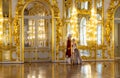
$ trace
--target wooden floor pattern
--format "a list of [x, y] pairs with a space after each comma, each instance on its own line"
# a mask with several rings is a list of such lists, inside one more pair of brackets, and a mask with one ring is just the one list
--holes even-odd
[[116, 62], [83, 62], [82, 65], [70, 65], [63, 63], [33, 63], [17, 64], [0, 64], [0, 78], [120, 78], [120, 62], [118, 61]]

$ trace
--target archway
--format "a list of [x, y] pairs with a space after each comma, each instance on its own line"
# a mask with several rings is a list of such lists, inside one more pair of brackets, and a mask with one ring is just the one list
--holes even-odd
[[115, 12], [114, 15], [114, 51], [115, 59], [120, 59], [120, 34], [119, 36], [120, 32], [120, 6], [118, 7], [117, 7]]
[[120, 1], [116, 0], [118, 1], [111, 0], [110, 3], [110, 5], [107, 11], [107, 17], [104, 28], [104, 41], [103, 41], [105, 46], [103, 46], [104, 51], [105, 49], [104, 57], [110, 59], [115, 59], [115, 23], [114, 25], [115, 19], [114, 21], [115, 17], [114, 18], [115, 14], [115, 13], [117, 9], [120, 5]]
[[[54, 20], [54, 16], [59, 14], [55, 14], [53, 13], [57, 11], [54, 11], [54, 8], [52, 8], [50, 3], [48, 1], [42, 0], [31, 0], [29, 1], [25, 1], [25, 3], [19, 2], [18, 3], [16, 9], [16, 15], [13, 22], [14, 24], [14, 42], [16, 50], [15, 53], [16, 51], [17, 58], [14, 60], [17, 60], [17, 62], [26, 62], [24, 61], [28, 62], [47, 61], [54, 61], [55, 59], [54, 53], [55, 51], [54, 46], [55, 48], [55, 39], [53, 38], [55, 38], [54, 34], [55, 36], [54, 30], [55, 32], [54, 25], [55, 25]], [[45, 43], [50, 46], [46, 48], [44, 47], [39, 47], [39, 49], [38, 48], [39, 43], [36, 42], [39, 41], [38, 37], [41, 37], [40, 32], [42, 32], [38, 29], [40, 29], [41, 25], [47, 25], [42, 27], [44, 28], [44, 33], [49, 33], [48, 37], [46, 38], [49, 38], [48, 41], [49, 39], [48, 44], [46, 41]], [[34, 36], [30, 37], [30, 33], [27, 37], [25, 35], [25, 30], [24, 32], [25, 27], [27, 28], [28, 32], [32, 29], [32, 36], [34, 32]], [[25, 53], [26, 50], [24, 46], [29, 47], [31, 46], [35, 48], [29, 51], [33, 53]], [[31, 26], [30, 29], [28, 25], [31, 24], [28, 21], [36, 22], [35, 23], [34, 25], [33, 22]], [[28, 40], [26, 43], [25, 36], [27, 38], [30, 39], [31, 39], [32, 37], [32, 42]], [[41, 42], [41, 46], [45, 46], [43, 42]], [[44, 21], [44, 23], [37, 23], [41, 21]], [[42, 7], [44, 10], [41, 11]], [[42, 39], [43, 37], [44, 36], [46, 35], [42, 35]], [[40, 12], [44, 11], [42, 12], [44, 12], [44, 14]], [[35, 41], [33, 38], [36, 38]], [[38, 51], [39, 51], [39, 55], [38, 56]], [[26, 24], [25, 22], [26, 20], [27, 22]], [[30, 9], [27, 8], [29, 7]], [[38, 58], [39, 56], [39, 60]], [[29, 11], [30, 10], [32, 11]], [[29, 20], [30, 19], [32, 20]], [[35, 28], [36, 27], [38, 28]], [[51, 52], [48, 52], [49, 51]]]
[[51, 36], [52, 35], [51, 32], [52, 28], [51, 30], [51, 22], [50, 24], [51, 16], [50, 11], [48, 7], [45, 5], [48, 5], [41, 2], [32, 2], [28, 4], [24, 11], [24, 58], [25, 62], [34, 62], [45, 61], [49, 61], [51, 60], [50, 56], [51, 58], [51, 44], [49, 43], [53, 42], [50, 40], [52, 39]]
[[51, 47], [52, 47], [50, 43], [52, 42], [52, 35], [51, 37], [52, 33], [51, 32], [52, 28], [51, 25], [52, 27], [50, 20], [51, 22], [51, 17], [50, 10], [48, 6], [42, 2], [32, 2], [28, 4], [24, 11], [24, 61], [27, 62], [32, 62], [47, 61], [51, 61]]

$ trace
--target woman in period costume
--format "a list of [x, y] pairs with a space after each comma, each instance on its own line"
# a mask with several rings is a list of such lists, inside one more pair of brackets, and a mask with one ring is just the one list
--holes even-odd
[[77, 47], [77, 45], [74, 38], [73, 40], [72, 38], [72, 60], [74, 64], [78, 64], [83, 62], [82, 61], [79, 51]]

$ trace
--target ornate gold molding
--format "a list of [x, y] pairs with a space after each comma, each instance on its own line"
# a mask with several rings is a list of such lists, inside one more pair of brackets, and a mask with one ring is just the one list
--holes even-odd
[[[3, 31], [3, 20], [2, 7], [2, 0], [0, 0], [0, 33], [1, 31], [0, 38], [0, 49], [2, 49], [2, 45], [3, 45], [2, 41]], [[2, 61], [2, 50], [0, 50], [0, 61]]]
[[[105, 41], [104, 45], [108, 46], [107, 47], [108, 55], [111, 56], [109, 57], [113, 59], [114, 57], [114, 14], [118, 6], [120, 6], [120, 1], [118, 0], [111, 0], [110, 3], [110, 5], [107, 12], [107, 17], [104, 29], [105, 29], [104, 33], [104, 37]], [[115, 1], [119, 2], [117, 3], [119, 4], [115, 4]]]
[[[59, 18], [55, 20], [57, 21], [56, 28], [56, 60], [57, 60], [61, 59], [59, 57], [60, 45], [62, 38], [62, 31], [63, 23], [62, 25], [63, 21]], [[64, 50], [63, 53], [64, 55]], [[62, 44], [63, 44], [63, 43], [62, 42]]]
[[13, 20], [14, 28], [14, 33], [13, 31], [14, 38], [16, 49], [17, 59], [16, 60], [20, 59], [20, 24], [19, 20], [18, 15], [16, 15], [14, 21]]
[[[16, 46], [16, 48], [18, 51], [17, 52], [19, 56], [20, 56], [20, 49], [23, 49], [21, 50], [22, 52], [22, 56], [23, 57], [18, 57], [22, 59], [23, 62], [24, 60], [24, 34], [23, 36], [24, 30], [24, 25], [23, 21], [24, 17], [24, 10], [29, 3], [34, 2], [41, 2], [48, 3], [46, 5], [50, 8], [52, 19], [51, 18], [52, 28], [52, 40], [51, 44], [52, 42], [51, 46], [52, 48], [51, 49], [52, 53], [51, 51], [52, 55], [51, 53], [52, 57], [52, 61], [56, 60], [56, 58], [53, 58], [57, 55], [54, 55], [55, 50], [54, 45], [54, 40], [55, 42], [54, 36], [55, 32], [54, 34], [54, 24], [55, 20], [54, 22], [55, 18], [57, 20], [56, 23], [57, 21], [56, 29], [57, 27], [56, 32], [57, 32], [56, 35], [57, 35], [56, 42], [57, 45], [55, 46], [60, 46], [58, 45], [60, 36], [59, 32], [60, 28], [59, 27], [61, 26], [58, 26], [62, 23], [59, 17], [60, 17], [59, 12], [60, 14], [59, 10], [58, 5], [56, 0], [52, 0], [52, 2], [51, 4], [49, 0], [18, 0], [18, 3], [16, 9], [16, 15], [14, 19], [14, 23], [13, 21], [14, 25], [14, 34]], [[20, 35], [21, 37], [20, 32], [22, 35], [22, 40], [20, 43]], [[23, 31], [20, 30], [21, 28], [22, 30]], [[57, 47], [56, 51], [58, 49]], [[20, 45], [21, 44], [23, 45]]]

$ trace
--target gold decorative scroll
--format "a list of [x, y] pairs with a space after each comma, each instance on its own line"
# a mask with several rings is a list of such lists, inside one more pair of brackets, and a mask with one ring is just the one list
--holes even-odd
[[111, 0], [110, 3], [110, 7], [108, 9], [107, 13], [107, 17], [104, 29], [105, 29], [104, 35], [104, 39], [106, 40], [104, 40], [106, 47], [107, 45], [107, 49], [108, 55], [111, 56], [109, 57], [113, 59], [114, 57], [114, 13], [117, 7], [120, 6], [120, 1], [118, 0], [117, 0], [116, 1], [119, 1], [117, 5], [114, 4], [115, 2], [115, 0], [113, 0]]
[[[51, 51], [52, 55], [51, 53], [52, 57], [52, 61], [56, 60], [55, 59], [54, 56], [55, 58], [54, 51], [55, 53], [54, 49], [55, 51], [54, 46], [54, 40], [55, 42], [54, 35], [55, 35], [54, 30], [54, 19], [59, 18], [59, 10], [57, 2], [57, 0], [52, 0], [52, 5], [51, 5], [49, 0], [18, 0], [18, 3], [16, 9], [16, 15], [14, 19], [14, 28], [15, 28], [14, 32], [15, 42], [17, 46], [16, 47], [17, 51], [18, 50], [17, 52], [20, 56], [20, 53], [22, 53], [22, 60], [24, 60], [24, 40], [23, 42], [24, 38], [24, 34], [23, 36], [24, 30], [24, 23], [23, 25], [24, 21], [23, 23], [24, 18], [23, 20], [24, 16], [24, 12], [23, 14], [24, 10], [29, 3], [33, 2], [37, 2], [46, 3], [49, 7], [52, 12], [51, 13], [52, 17], [51, 21], [52, 25], [51, 28], [52, 26], [52, 39], [51, 44], [52, 42], [51, 47], [51, 49], [50, 49], [52, 52]], [[21, 40], [22, 44], [21, 46], [20, 44], [20, 40], [19, 36], [20, 38], [20, 33], [22, 34], [22, 42]], [[22, 50], [21, 49], [22, 52], [20, 52], [20, 46]], [[19, 31], [21, 31], [20, 28], [21, 30], [22, 28], [22, 32]]]
[[[0, 49], [3, 49], [2, 48], [2, 42], [3, 30], [3, 20], [2, 7], [2, 0], [0, 0]], [[0, 61], [2, 61], [2, 51], [0, 50]]]

